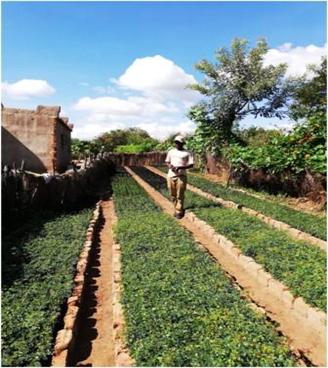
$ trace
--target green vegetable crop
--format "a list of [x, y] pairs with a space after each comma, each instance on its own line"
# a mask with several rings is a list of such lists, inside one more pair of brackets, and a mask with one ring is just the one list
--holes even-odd
[[73, 284], [73, 276], [77, 259], [82, 247], [86, 229], [91, 215], [90, 209], [74, 213], [56, 216], [50, 213], [40, 213], [31, 218], [32, 230], [29, 226], [25, 227], [30, 231], [17, 232], [3, 239], [2, 308], [2, 366], [38, 366], [46, 364], [53, 351], [54, 336], [63, 303], [70, 295]]
[[116, 231], [122, 250], [123, 303], [125, 313], [127, 341], [132, 355], [135, 359], [138, 366], [292, 366], [296, 364], [288, 349], [285, 341], [263, 315], [250, 308], [247, 302], [233, 286], [225, 274], [204, 251], [199, 248], [189, 233], [181, 228], [174, 219], [160, 211], [143, 190], [128, 176], [120, 174], [115, 177], [113, 184], [114, 198], [119, 220]]
[[[191, 208], [196, 215], [210, 225], [219, 233], [225, 236], [238, 245], [245, 255], [252, 257], [277, 279], [286, 284], [295, 296], [301, 296], [310, 304], [324, 310], [326, 309], [326, 260], [325, 253], [317, 247], [292, 239], [284, 232], [270, 227], [258, 219], [240, 211], [212, 205], [215, 203], [187, 190], [186, 195], [186, 208]], [[134, 167], [134, 171], [168, 198], [169, 197], [165, 179], [142, 167]]]

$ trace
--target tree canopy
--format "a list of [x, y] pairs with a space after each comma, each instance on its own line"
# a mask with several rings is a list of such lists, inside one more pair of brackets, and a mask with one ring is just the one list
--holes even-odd
[[191, 85], [192, 89], [199, 91], [204, 97], [203, 101], [190, 110], [189, 117], [203, 128], [209, 129], [211, 137], [215, 132], [216, 140], [227, 141], [236, 138], [233, 129], [235, 124], [247, 115], [283, 118], [287, 113], [287, 103], [291, 94], [291, 85], [284, 79], [286, 68], [286, 64], [264, 66], [263, 59], [268, 50], [268, 46], [265, 40], [259, 40], [253, 49], [249, 49], [247, 40], [239, 39], [234, 39], [231, 45], [231, 49], [223, 48], [219, 49], [215, 56], [216, 62], [212, 63], [206, 60], [202, 60], [196, 64], [196, 69], [203, 73], [205, 77], [202, 83]]
[[153, 150], [156, 145], [158, 145], [159, 141], [153, 138], [143, 129], [132, 127], [133, 128], [119, 129], [104, 133], [94, 139], [89, 141], [86, 140], [72, 139], [72, 153], [74, 158], [78, 158], [87, 155], [96, 154], [102, 151], [107, 152], [133, 153], [146, 152]]
[[319, 66], [311, 65], [308, 67], [308, 71], [314, 76], [310, 79], [306, 78], [306, 76], [303, 76], [301, 83], [298, 89], [296, 89], [294, 96], [294, 101], [290, 108], [290, 116], [295, 120], [312, 117], [315, 114], [326, 114], [327, 92], [327, 58], [324, 58]]

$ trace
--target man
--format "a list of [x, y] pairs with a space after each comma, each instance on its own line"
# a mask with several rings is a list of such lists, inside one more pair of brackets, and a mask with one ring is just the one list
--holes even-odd
[[194, 163], [192, 154], [183, 147], [184, 143], [184, 139], [181, 135], [177, 135], [174, 140], [177, 148], [169, 150], [165, 161], [168, 165], [169, 169], [167, 177], [168, 188], [175, 208], [175, 218], [181, 219], [184, 215], [184, 193], [186, 188], [187, 182], [186, 169], [193, 167]]

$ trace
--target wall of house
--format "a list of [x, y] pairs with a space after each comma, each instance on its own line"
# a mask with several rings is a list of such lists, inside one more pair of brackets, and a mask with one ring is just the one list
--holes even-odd
[[68, 124], [68, 118], [59, 118], [56, 125], [56, 170], [59, 172], [64, 172], [71, 161], [71, 130]]
[[[70, 134], [71, 130], [67, 124], [68, 119], [58, 117], [61, 110], [59, 106], [50, 107], [38, 106], [36, 110], [32, 110], [9, 108], [2, 107], [1, 113], [2, 127], [2, 143], [1, 147], [2, 157], [2, 165], [8, 165], [12, 167], [14, 163], [19, 167], [23, 159], [25, 164], [25, 169], [38, 173], [47, 172], [51, 172], [58, 167], [62, 172], [66, 167], [70, 160], [70, 147], [68, 152], [67, 146], [70, 146]], [[63, 150], [60, 145], [60, 138], [62, 133], [65, 137], [66, 145]], [[57, 138], [59, 134], [59, 141]]]

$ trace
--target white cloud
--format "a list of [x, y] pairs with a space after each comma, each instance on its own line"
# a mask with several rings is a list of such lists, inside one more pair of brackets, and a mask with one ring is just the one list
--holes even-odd
[[55, 90], [47, 81], [43, 80], [26, 79], [22, 79], [14, 83], [2, 82], [2, 91], [3, 95], [15, 100], [25, 100], [34, 97], [43, 97], [51, 95], [55, 93]]
[[169, 99], [173, 100], [180, 99], [189, 101], [193, 101], [199, 97], [198, 93], [186, 88], [188, 84], [196, 83], [195, 79], [192, 75], [188, 74], [180, 67], [170, 60], [160, 55], [149, 57], [137, 58], [118, 79], [115, 83], [122, 88], [138, 91], [145, 95], [154, 97], [158, 99]]
[[320, 64], [322, 57], [326, 55], [327, 51], [326, 45], [322, 47], [317, 46], [313, 45], [304, 46], [297, 46], [293, 47], [292, 43], [286, 43], [281, 46], [275, 49], [270, 49], [264, 58], [264, 65], [276, 65], [280, 63], [287, 63], [288, 67], [286, 75], [289, 76], [299, 76], [303, 75], [306, 71], [306, 66], [309, 64]]
[[177, 122], [176, 121], [174, 125], [167, 124], [163, 124], [162, 122], [155, 123], [151, 122], [141, 123], [137, 124], [137, 128], [138, 127], [145, 130], [152, 136], [161, 139], [167, 138], [170, 134], [175, 133], [179, 133], [183, 135], [187, 135], [186, 134], [191, 132], [195, 129], [195, 125], [192, 121], [188, 120], [184, 120], [186, 121]]
[[196, 82], [195, 78], [187, 73], [181, 68], [168, 59], [158, 55], [156, 56], [136, 59], [118, 79], [108, 79], [116, 88], [112, 86], [97, 88], [96, 92], [104, 94], [99, 97], [82, 97], [74, 104], [73, 108], [81, 117], [73, 119], [76, 123], [75, 136], [79, 135], [84, 138], [91, 138], [101, 133], [115, 129], [134, 126], [147, 130], [153, 137], [164, 138], [171, 133], [179, 131], [187, 133], [194, 129], [194, 124], [186, 119], [186, 114], [190, 106], [200, 100], [200, 95], [196, 92], [186, 89], [187, 84]]
[[112, 115], [132, 115], [140, 113], [142, 107], [129, 99], [124, 100], [119, 98], [106, 96], [107, 97], [102, 97], [94, 98], [86, 97], [80, 98], [74, 106], [76, 110], [83, 111], [88, 111], [92, 113], [102, 113]]

